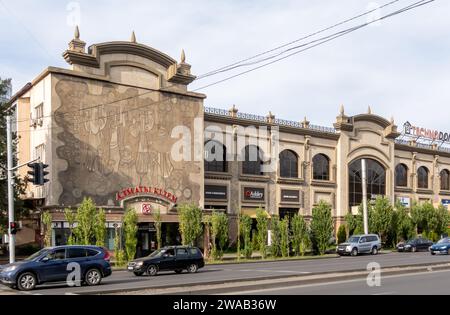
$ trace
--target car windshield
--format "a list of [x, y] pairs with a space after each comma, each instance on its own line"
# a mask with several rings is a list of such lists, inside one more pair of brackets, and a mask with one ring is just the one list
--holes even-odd
[[48, 249], [45, 248], [33, 254], [25, 259], [23, 260], [27, 261], [31, 261], [35, 259], [48, 252]]
[[405, 243], [407, 244], [411, 244], [415, 243], [416, 239], [410, 239]]
[[450, 241], [450, 239], [448, 238], [444, 238], [440, 240], [439, 239], [438, 244], [446, 243], [449, 243]]
[[167, 250], [161, 249], [159, 249], [151, 253], [148, 257], [152, 258], [159, 257]]
[[349, 238], [347, 242], [350, 243], [358, 243], [360, 238], [361, 237], [357, 237], [353, 236]]

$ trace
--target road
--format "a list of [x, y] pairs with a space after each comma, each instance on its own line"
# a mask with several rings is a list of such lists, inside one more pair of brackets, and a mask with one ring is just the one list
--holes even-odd
[[230, 295], [351, 295], [446, 295], [450, 293], [450, 270], [444, 270], [442, 271], [436, 271], [381, 277], [381, 286], [377, 287], [369, 287], [365, 279], [359, 279], [296, 286], [280, 288], [258, 290], [254, 290], [242, 292], [237, 291], [228, 293]]
[[115, 271], [112, 276], [103, 280], [102, 285], [95, 287], [80, 287], [70, 288], [63, 284], [42, 285], [32, 292], [38, 294], [50, 294], [54, 295], [91, 293], [95, 292], [100, 293], [112, 290], [121, 290], [125, 291], [168, 286], [176, 287], [182, 285], [189, 285], [241, 280], [252, 280], [281, 277], [304, 275], [318, 273], [360, 270], [366, 270], [368, 263], [377, 262], [383, 267], [389, 267], [436, 263], [450, 263], [450, 256], [432, 256], [428, 253], [388, 253], [375, 256], [368, 255], [355, 257], [346, 257], [306, 260], [233, 264], [213, 265], [207, 266], [194, 275], [185, 273], [178, 275], [173, 272], [161, 273], [155, 277], [136, 277], [127, 271]]

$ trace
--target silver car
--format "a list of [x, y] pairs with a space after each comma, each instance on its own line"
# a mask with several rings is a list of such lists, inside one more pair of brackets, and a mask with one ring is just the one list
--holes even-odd
[[381, 241], [378, 235], [374, 234], [368, 234], [366, 235], [354, 235], [349, 238], [346, 242], [338, 245], [337, 248], [337, 253], [342, 256], [343, 255], [347, 255], [356, 256], [363, 253], [369, 253], [376, 256], [381, 248]]

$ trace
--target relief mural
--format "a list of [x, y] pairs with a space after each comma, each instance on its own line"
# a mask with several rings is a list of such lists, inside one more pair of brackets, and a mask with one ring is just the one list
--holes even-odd
[[100, 205], [117, 205], [114, 194], [126, 187], [146, 186], [164, 189], [178, 197], [179, 202], [195, 201], [200, 199], [200, 183], [194, 183], [189, 180], [189, 173], [201, 173], [200, 162], [176, 162], [172, 160], [170, 152], [173, 144], [177, 140], [170, 137], [173, 127], [182, 124], [193, 129], [193, 119], [200, 113], [200, 103], [196, 103], [188, 98], [180, 96], [168, 98], [158, 91], [139, 96], [139, 89], [120, 87], [116, 85], [96, 83], [90, 86], [85, 82], [73, 79], [62, 79], [56, 85], [56, 92], [62, 104], [55, 112], [55, 123], [64, 130], [56, 135], [64, 144], [56, 149], [57, 157], [67, 162], [67, 170], [60, 171], [58, 175], [63, 191], [59, 198], [59, 204], [70, 205], [79, 203], [83, 196], [90, 196]]

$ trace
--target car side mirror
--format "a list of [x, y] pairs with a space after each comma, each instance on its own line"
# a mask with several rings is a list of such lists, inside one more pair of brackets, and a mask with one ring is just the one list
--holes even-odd
[[359, 241], [360, 244], [365, 242], [362, 240]]

